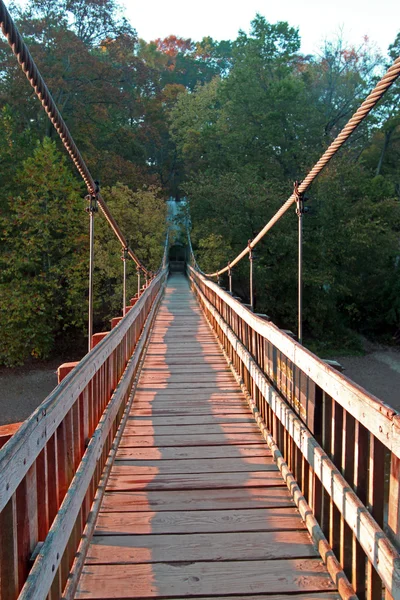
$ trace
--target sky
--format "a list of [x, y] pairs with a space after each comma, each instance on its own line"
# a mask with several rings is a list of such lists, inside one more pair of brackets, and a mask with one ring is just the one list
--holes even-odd
[[230, 0], [122, 0], [121, 4], [126, 7], [126, 15], [140, 37], [148, 41], [173, 34], [181, 37], [199, 40], [206, 36], [210, 36], [217, 40], [226, 39], [235, 39], [239, 29], [249, 31], [251, 21], [257, 12], [263, 15], [269, 22], [286, 21], [291, 25], [299, 28], [302, 41], [301, 51], [305, 53], [316, 53], [325, 39], [334, 39], [342, 32], [342, 37], [351, 44], [360, 46], [365, 35], [385, 54], [389, 45], [393, 42], [400, 29], [400, 0]]

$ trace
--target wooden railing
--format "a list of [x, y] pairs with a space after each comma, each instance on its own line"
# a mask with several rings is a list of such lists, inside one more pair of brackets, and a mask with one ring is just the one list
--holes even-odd
[[153, 280], [121, 322], [89, 353], [84, 357], [10, 439], [0, 451], [0, 600], [30, 599], [35, 600], [73, 598], [76, 581], [83, 563], [86, 542], [89, 538], [95, 515], [107, 478], [107, 468], [112, 460], [113, 443], [126, 416], [131, 390], [155, 312], [162, 295], [167, 275], [167, 268], [163, 268]]
[[312, 536], [338, 585], [342, 598], [354, 597], [354, 591], [360, 600], [400, 599], [400, 529], [399, 525], [400, 473], [400, 415], [392, 408], [371, 395], [318, 358], [271, 323], [254, 314], [225, 291], [189, 266], [188, 273], [192, 287], [236, 372], [265, 437], [272, 449], [278, 464]]

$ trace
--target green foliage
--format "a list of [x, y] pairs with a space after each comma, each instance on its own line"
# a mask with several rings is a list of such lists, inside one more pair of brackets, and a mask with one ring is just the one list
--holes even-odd
[[[165, 231], [165, 197], [189, 195], [192, 236], [200, 265], [208, 272], [228, 263], [266, 223], [291, 193], [294, 180], [302, 179], [366, 95], [383, 69], [383, 61], [365, 40], [359, 48], [349, 47], [343, 40], [327, 41], [318, 56], [301, 56], [299, 31], [285, 22], [271, 23], [257, 14], [248, 32], [241, 31], [235, 41], [216, 41], [208, 36], [199, 41], [171, 36], [148, 43], [138, 38], [115, 0], [32, 0], [22, 9], [14, 11], [20, 29], [92, 173], [101, 180], [102, 191], [114, 215], [142, 260], [154, 270], [159, 267]], [[87, 316], [87, 217], [83, 211], [83, 189], [57, 150], [61, 148], [58, 138], [5, 42], [0, 40], [0, 165], [3, 177], [0, 193], [0, 327], [0, 363], [13, 364], [30, 356], [46, 357], [67, 340], [82, 338]], [[327, 339], [328, 347], [358, 344], [353, 332], [391, 338], [400, 328], [399, 237], [400, 159], [399, 88], [398, 81], [310, 191], [311, 212], [304, 219], [304, 255], [305, 332], [309, 340]], [[255, 272], [257, 309], [269, 313], [278, 325], [295, 329], [297, 285], [297, 218], [291, 210], [256, 249]], [[95, 305], [96, 327], [108, 327], [107, 319], [121, 312], [122, 292], [121, 249], [100, 214], [96, 220]], [[249, 298], [248, 259], [234, 268], [234, 288], [245, 299]], [[136, 271], [129, 260], [128, 298], [136, 292]], [[399, 55], [400, 33], [389, 48], [390, 61]]]
[[309, 218], [307, 252], [306, 256], [308, 297], [307, 320], [311, 335], [317, 336], [320, 331], [329, 331], [331, 336], [338, 328], [338, 320], [342, 326], [370, 335], [381, 335], [394, 332], [400, 321], [398, 246], [400, 226], [400, 208], [398, 200], [394, 199], [393, 188], [382, 178], [372, 178], [358, 165], [350, 162], [344, 157], [328, 169], [315, 188], [315, 197], [310, 201], [316, 216]]
[[26, 160], [18, 177], [22, 195], [10, 198], [9, 215], [1, 218], [0, 323], [2, 334], [0, 342], [0, 362], [8, 365], [21, 363], [30, 356], [45, 358], [53, 351], [58, 336], [62, 334], [64, 338], [70, 331], [83, 330], [85, 321], [85, 305], [86, 267], [84, 259], [87, 252], [87, 244], [84, 232], [85, 215], [79, 186], [66, 165], [66, 159], [60, 155], [51, 141], [47, 138], [38, 146], [31, 157]]
[[[284, 23], [270, 24], [257, 15], [249, 35], [242, 31], [233, 45], [231, 70], [228, 75], [197, 87], [192, 94], [180, 96], [172, 112], [172, 132], [187, 175], [183, 185], [190, 198], [192, 237], [200, 265], [207, 273], [225, 266], [258, 232], [290, 194], [294, 179], [302, 178], [366, 95], [381, 63], [365, 42], [359, 49], [348, 48], [341, 40], [334, 44], [327, 42], [320, 57], [302, 57], [298, 54], [299, 42], [298, 32]], [[305, 333], [309, 340], [326, 339], [329, 347], [359, 347], [354, 331], [373, 336], [392, 336], [400, 326], [399, 295], [399, 226], [397, 128], [398, 96], [395, 88], [381, 106], [378, 116], [363, 125], [310, 192], [311, 212], [304, 217], [304, 303]], [[269, 313], [278, 325], [296, 330], [297, 306], [297, 218], [292, 210], [274, 228], [257, 248], [254, 267], [256, 309]], [[234, 289], [246, 300], [249, 295], [248, 260], [244, 259], [233, 271]], [[387, 153], [388, 144], [395, 154]]]
[[[166, 229], [166, 205], [160, 196], [160, 189], [152, 187], [134, 192], [122, 184], [117, 183], [114, 187], [103, 189], [103, 194], [108, 206], [117, 222], [123, 225], [124, 230], [129, 238], [129, 243], [143, 263], [151, 270], [156, 271], [160, 266], [163, 254]], [[95, 218], [95, 257], [94, 290], [95, 299], [94, 314], [97, 321], [97, 327], [109, 328], [109, 319], [121, 314], [122, 306], [123, 269], [121, 247], [106, 221], [100, 215]], [[129, 259], [127, 263], [127, 302], [137, 292], [137, 272], [133, 261]], [[141, 284], [144, 280], [142, 275]]]

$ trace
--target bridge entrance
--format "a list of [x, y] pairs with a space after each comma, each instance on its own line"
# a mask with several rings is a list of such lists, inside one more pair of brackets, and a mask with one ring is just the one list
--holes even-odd
[[188, 247], [178, 242], [171, 246], [169, 252], [169, 266], [171, 272], [177, 272], [184, 273], [186, 269], [187, 248]]

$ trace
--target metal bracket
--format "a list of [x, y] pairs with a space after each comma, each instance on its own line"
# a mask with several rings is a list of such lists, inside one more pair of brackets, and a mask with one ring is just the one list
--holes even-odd
[[293, 193], [295, 197], [296, 207], [296, 213], [298, 217], [299, 217], [303, 216], [305, 212], [304, 201], [304, 194], [300, 192], [299, 193], [299, 188], [300, 182], [296, 181], [294, 183], [294, 191]]
[[252, 262], [254, 257], [253, 250], [251, 246], [251, 244], [250, 246], [252, 240], [249, 239], [248, 242], [249, 254], [249, 258], [250, 262]]
[[86, 199], [89, 205], [87, 206], [85, 210], [89, 213], [97, 213], [98, 211], [97, 193], [93, 194], [86, 195]]

